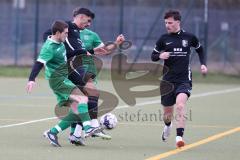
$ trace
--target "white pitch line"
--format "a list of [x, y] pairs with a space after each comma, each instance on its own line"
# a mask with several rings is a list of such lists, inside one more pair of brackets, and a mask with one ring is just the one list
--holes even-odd
[[[216, 95], [228, 93], [240, 91], [240, 88], [232, 88], [234, 89], [229, 89], [217, 91], [210, 92], [197, 94], [191, 96], [190, 99], [196, 98], [209, 96], [214, 95]], [[136, 104], [135, 106], [139, 107], [147, 105], [161, 103], [161, 102], [160, 98], [159, 100], [156, 100], [148, 102], [144, 102]], [[122, 105], [124, 106], [120, 106], [115, 109], [121, 109], [131, 107], [128, 105]]]
[[57, 119], [57, 117], [49, 117], [51, 118], [46, 118], [35, 120], [25, 122], [13, 124], [0, 126], [0, 130], [2, 128], [7, 128], [11, 127], [24, 125], [33, 123], [45, 121], [50, 120]]
[[[191, 96], [191, 98], [196, 98], [209, 96], [223, 94], [229, 93], [236, 92], [240, 91], [240, 88], [235, 88], [231, 89], [228, 89], [217, 91], [210, 92], [197, 94]], [[11, 127], [24, 125], [29, 124], [40, 122], [56, 119], [58, 118], [56, 117], [49, 117], [51, 118], [46, 118], [35, 120], [19, 123], [7, 125], [4, 125], [0, 126], [0, 129], [4, 128], [8, 128]], [[156, 101], [145, 102], [139, 103], [135, 105], [135, 107], [137, 106], [138, 107], [152, 104], [156, 104], [162, 102], [159, 100], [154, 100]], [[124, 106], [120, 106], [115, 109], [122, 109], [130, 107], [127, 105], [122, 105]]]
[[36, 96], [30, 95], [24, 95], [20, 96], [16, 95], [2, 95], [1, 94], [0, 99], [5, 99], [3, 100], [8, 99], [16, 99], [14, 100], [18, 99], [22, 99], [20, 100], [25, 99], [53, 99], [54, 100], [55, 99], [54, 96], [49, 96], [51, 95], [47, 96], [49, 95], [34, 95]]

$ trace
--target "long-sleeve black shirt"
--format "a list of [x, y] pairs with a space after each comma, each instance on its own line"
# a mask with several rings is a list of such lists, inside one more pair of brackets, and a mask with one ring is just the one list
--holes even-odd
[[203, 49], [198, 39], [196, 36], [190, 33], [180, 30], [180, 31], [176, 33], [166, 34], [162, 35], [157, 42], [155, 47], [152, 53], [152, 61], [156, 61], [160, 60], [159, 55], [160, 57], [161, 52], [170, 52], [170, 57], [164, 61], [163, 80], [169, 81], [172, 82], [191, 82], [192, 80], [192, 75], [190, 65], [191, 47], [194, 47], [199, 56], [200, 62], [200, 63], [204, 65], [206, 64], [205, 59], [205, 55], [203, 51]]

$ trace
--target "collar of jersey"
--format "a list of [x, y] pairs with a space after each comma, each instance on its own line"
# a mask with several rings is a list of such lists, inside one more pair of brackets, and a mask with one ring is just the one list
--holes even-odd
[[171, 35], [180, 35], [183, 31], [181, 28], [179, 31], [175, 33], [171, 33]]
[[53, 43], [60, 44], [62, 42], [58, 42], [52, 39], [51, 36], [52, 35], [48, 36], [48, 40], [52, 42]]

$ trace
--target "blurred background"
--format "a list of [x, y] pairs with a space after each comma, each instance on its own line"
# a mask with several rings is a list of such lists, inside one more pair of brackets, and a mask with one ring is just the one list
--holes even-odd
[[[90, 29], [98, 33], [104, 42], [114, 40], [118, 34], [123, 33], [127, 39], [133, 42], [131, 49], [121, 52], [128, 55], [128, 59], [130, 63], [136, 63], [144, 61], [150, 61], [151, 52], [156, 42], [160, 35], [166, 32], [163, 19], [164, 12], [169, 9], [177, 9], [181, 11], [182, 15], [182, 28], [189, 32], [196, 34], [204, 45], [207, 56], [207, 61], [210, 71], [215, 72], [221, 72], [229, 74], [240, 75], [240, 31], [240, 0], [129, 0], [38, 0], [0, 0], [0, 7], [1, 12], [0, 17], [0, 66], [32, 66], [42, 44], [42, 35], [45, 30], [49, 28], [53, 21], [57, 19], [68, 20], [72, 20], [72, 10], [79, 6], [89, 8], [95, 12], [96, 16]], [[194, 69], [199, 68], [198, 55], [193, 53], [192, 60], [192, 65]], [[104, 57], [104, 62], [107, 64], [111, 62], [111, 56]]]

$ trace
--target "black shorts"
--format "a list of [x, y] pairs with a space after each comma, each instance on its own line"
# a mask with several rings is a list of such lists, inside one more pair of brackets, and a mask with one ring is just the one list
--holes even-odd
[[192, 83], [190, 82], [186, 83], [172, 83], [173, 85], [173, 90], [171, 92], [161, 96], [161, 104], [164, 106], [173, 106], [176, 102], [176, 98], [179, 93], [183, 93], [187, 94], [188, 97], [190, 97], [192, 88]]
[[93, 79], [97, 76], [96, 75], [92, 73], [87, 71], [85, 67], [81, 66], [79, 67], [74, 71], [73, 71], [68, 75], [68, 79], [72, 81], [79, 89], [82, 89], [86, 84], [89, 80], [89, 79]]

